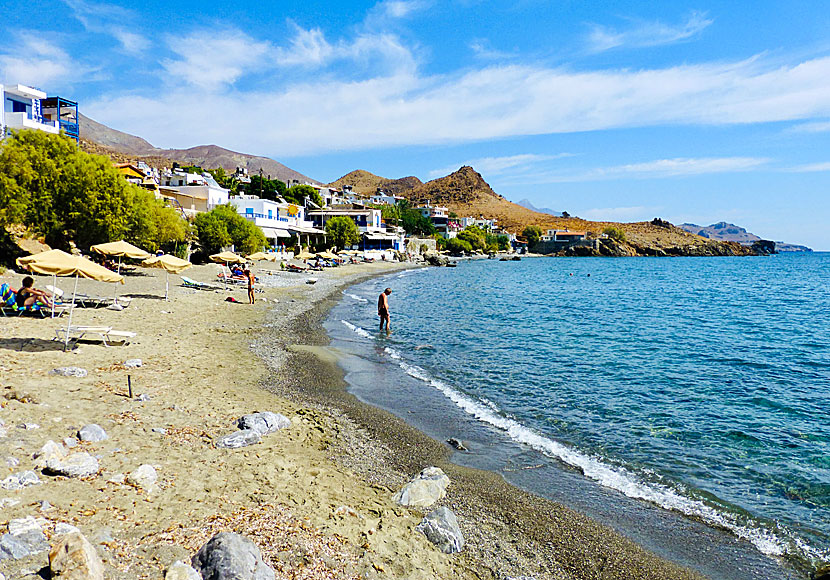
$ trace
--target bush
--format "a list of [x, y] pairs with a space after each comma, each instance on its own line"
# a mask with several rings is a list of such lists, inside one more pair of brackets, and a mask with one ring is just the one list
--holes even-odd
[[308, 185], [296, 185], [286, 190], [285, 195], [285, 199], [290, 202], [300, 205], [304, 205], [305, 200], [309, 199], [315, 204], [322, 208], [323, 202], [319, 193], [315, 188]]
[[339, 216], [330, 218], [324, 227], [330, 244], [342, 250], [347, 247], [357, 244], [360, 240], [360, 233], [357, 226], [353, 220], [346, 216]]
[[625, 233], [623, 229], [617, 226], [609, 226], [604, 229], [603, 232], [605, 234], [610, 238], [616, 241], [621, 242], [626, 242], [626, 237]]
[[469, 242], [466, 241], [457, 237], [446, 240], [446, 250], [455, 255], [460, 255], [463, 253], [472, 253], [473, 249]]
[[487, 245], [487, 236], [483, 230], [474, 225], [466, 228], [457, 234], [457, 238], [466, 242], [470, 245], [473, 250], [484, 249]]
[[538, 243], [543, 233], [542, 229], [538, 226], [534, 225], [530, 225], [523, 230], [522, 237], [524, 237], [527, 242], [529, 247], [533, 247]]

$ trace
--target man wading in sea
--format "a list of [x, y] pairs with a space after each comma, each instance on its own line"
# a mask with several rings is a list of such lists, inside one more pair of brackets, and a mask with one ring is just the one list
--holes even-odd
[[385, 322], [387, 336], [390, 332], [390, 325], [389, 327], [390, 316], [388, 302], [388, 297], [392, 292], [391, 288], [387, 288], [379, 295], [378, 302], [378, 314], [380, 318], [380, 325], [379, 330], [383, 331]]

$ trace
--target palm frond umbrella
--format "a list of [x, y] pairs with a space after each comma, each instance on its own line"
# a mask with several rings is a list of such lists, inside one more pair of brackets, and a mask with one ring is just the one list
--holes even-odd
[[74, 303], [77, 292], [78, 278], [82, 277], [93, 280], [114, 283], [124, 283], [124, 277], [80, 256], [75, 256], [64, 253], [45, 252], [32, 256], [25, 264], [25, 268], [30, 271], [42, 274], [57, 276], [75, 276], [75, 281], [72, 302], [65, 337], [65, 350], [68, 346], [74, 307]]
[[172, 255], [164, 254], [165, 255], [150, 257], [142, 262], [142, 266], [156, 268], [160, 268], [165, 270], [166, 274], [165, 297], [166, 302], [169, 298], [169, 273], [177, 274], [191, 267], [191, 263]]
[[[118, 241], [94, 245], [89, 248], [99, 254], [114, 257], [118, 257], [118, 264], [117, 273], [120, 274], [121, 261], [124, 257], [143, 260], [149, 258], [151, 254], [142, 249], [135, 246], [123, 240]], [[117, 304], [117, 286], [116, 289], [116, 294], [114, 298]]]

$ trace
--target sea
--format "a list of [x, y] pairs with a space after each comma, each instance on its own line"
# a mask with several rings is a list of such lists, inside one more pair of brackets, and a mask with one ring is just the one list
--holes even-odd
[[[469, 450], [453, 452], [452, 460], [462, 465], [495, 471], [517, 486], [581, 511], [667, 558], [717, 579], [806, 578], [807, 572], [830, 557], [830, 253], [794, 253], [763, 257], [673, 258], [530, 258], [508, 262], [484, 259], [459, 262], [458, 267], [409, 270], [348, 287], [324, 324], [339, 354], [350, 391], [365, 402], [389, 410], [436, 439], [459, 438]], [[378, 332], [376, 306], [379, 292], [390, 286], [391, 334]]]

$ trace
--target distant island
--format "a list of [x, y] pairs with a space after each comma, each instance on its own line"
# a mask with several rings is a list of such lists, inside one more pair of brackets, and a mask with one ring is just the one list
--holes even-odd
[[[736, 242], [746, 246], [750, 246], [754, 243], [762, 240], [762, 238], [737, 225], [722, 221], [705, 227], [696, 224], [688, 223], [680, 224], [678, 227], [690, 233], [709, 239], [721, 241]], [[812, 252], [813, 250], [806, 246], [775, 241], [775, 250], [778, 252]]]
[[558, 212], [553, 210], [549, 208], [544, 207], [540, 208], [533, 205], [529, 200], [525, 198], [515, 203], [530, 210], [536, 212], [550, 215], [556, 217], [564, 217], [562, 212]]

